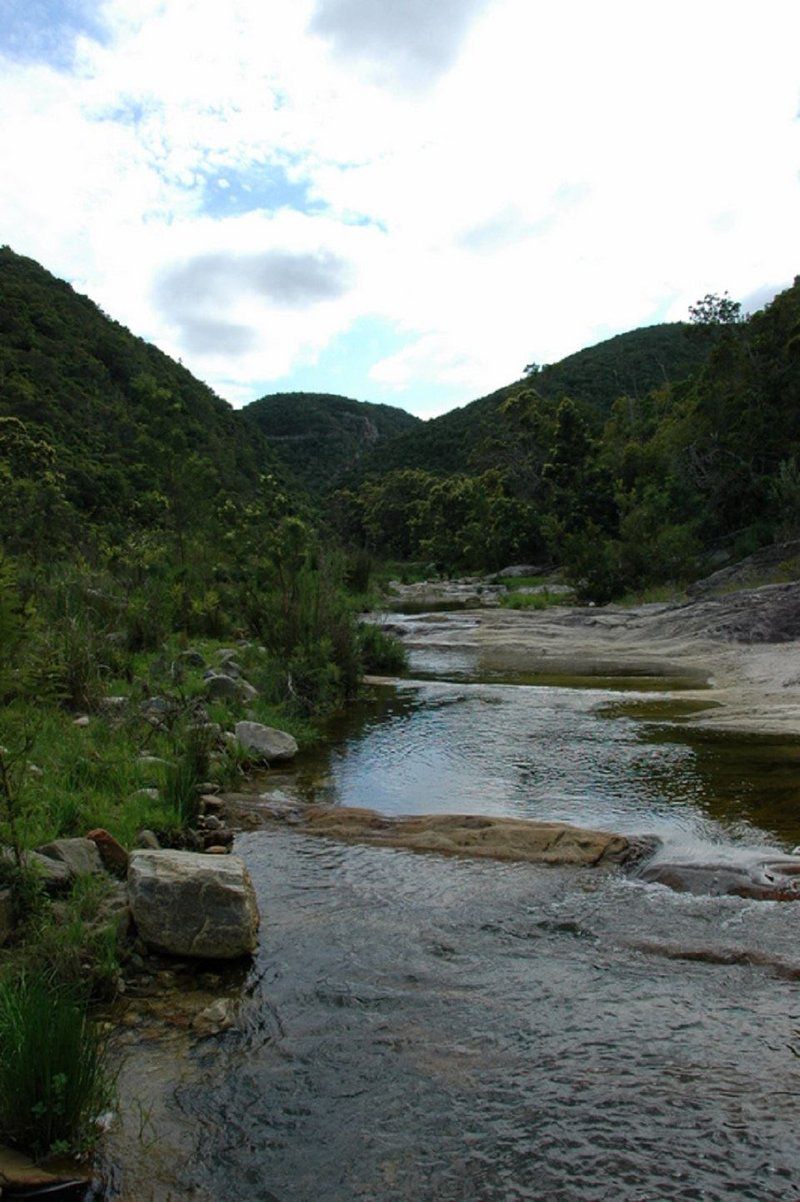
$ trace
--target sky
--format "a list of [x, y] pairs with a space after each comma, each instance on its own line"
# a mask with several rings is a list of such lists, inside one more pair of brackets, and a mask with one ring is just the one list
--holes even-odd
[[800, 8], [796, 0], [673, 0], [669, 5], [627, 0], [184, 0], [0, 0], [0, 239], [89, 295], [110, 315], [179, 360], [236, 407], [272, 391], [326, 391], [397, 405], [429, 418], [519, 378], [528, 362], [546, 363], [629, 328], [686, 317], [689, 304], [708, 292], [726, 292], [752, 310], [800, 273]]

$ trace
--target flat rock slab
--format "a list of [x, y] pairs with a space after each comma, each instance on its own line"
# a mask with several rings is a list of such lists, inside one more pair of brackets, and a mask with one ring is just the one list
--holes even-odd
[[180, 956], [228, 960], [251, 954], [257, 945], [259, 915], [252, 882], [243, 860], [237, 856], [213, 856], [174, 850], [134, 850], [129, 857], [128, 884], [130, 907], [141, 938], [153, 951]]
[[654, 851], [655, 840], [631, 840], [622, 835], [583, 828], [557, 822], [538, 822], [497, 817], [448, 814], [390, 817], [365, 808], [312, 806], [302, 812], [300, 832], [357, 842], [402, 848], [413, 851], [508, 861], [589, 866], [625, 863]]

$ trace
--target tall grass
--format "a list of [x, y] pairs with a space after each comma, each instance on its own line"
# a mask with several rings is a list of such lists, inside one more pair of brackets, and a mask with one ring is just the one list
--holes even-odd
[[85, 1148], [92, 1143], [96, 1118], [107, 1108], [113, 1098], [113, 1084], [107, 1065], [107, 1046], [104, 1034], [88, 1019], [86, 1002], [76, 990], [57, 983], [40, 971], [25, 971], [15, 979], [0, 980], [0, 1141], [39, 1157], [52, 1152]]

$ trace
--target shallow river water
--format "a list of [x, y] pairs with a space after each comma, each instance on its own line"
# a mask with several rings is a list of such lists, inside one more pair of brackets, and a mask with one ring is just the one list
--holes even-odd
[[[182, 1031], [130, 1030], [122, 1072], [123, 1119], [108, 1145], [112, 1197], [139, 1201], [188, 1198], [267, 1202], [574, 1202], [800, 1198], [800, 982], [799, 911], [796, 905], [677, 894], [609, 872], [465, 861], [327, 842], [281, 830], [250, 833], [236, 840], [254, 878], [263, 914], [261, 949], [245, 988], [238, 1031], [197, 1042]], [[568, 820], [618, 831], [660, 834], [670, 855], [736, 857], [759, 845], [787, 850], [800, 840], [800, 791], [796, 747], [691, 737], [678, 725], [653, 725], [642, 717], [675, 718], [682, 708], [628, 680], [597, 689], [468, 680], [469, 666], [444, 654], [411, 663], [418, 675], [449, 677], [376, 690], [375, 698], [333, 728], [331, 746], [301, 764], [297, 777], [277, 784], [316, 799], [366, 805], [391, 813], [449, 810]]]

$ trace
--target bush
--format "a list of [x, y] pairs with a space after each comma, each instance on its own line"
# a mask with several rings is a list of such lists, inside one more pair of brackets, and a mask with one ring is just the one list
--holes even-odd
[[93, 1141], [95, 1120], [109, 1105], [114, 1091], [107, 1067], [107, 1047], [104, 1035], [88, 1018], [86, 1001], [73, 989], [57, 983], [42, 972], [25, 971], [15, 980], [0, 980], [0, 1140], [40, 1158], [54, 1151], [81, 1151]]
[[359, 629], [359, 638], [364, 672], [379, 674], [397, 674], [404, 670], [407, 664], [407, 653], [401, 642], [377, 626], [370, 623], [364, 623]]

